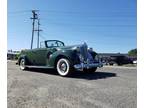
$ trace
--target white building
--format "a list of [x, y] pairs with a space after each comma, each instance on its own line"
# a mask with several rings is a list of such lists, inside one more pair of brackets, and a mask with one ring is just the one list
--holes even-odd
[[9, 50], [7, 52], [7, 59], [16, 59], [16, 56], [21, 53], [19, 52], [21, 51], [17, 51]]

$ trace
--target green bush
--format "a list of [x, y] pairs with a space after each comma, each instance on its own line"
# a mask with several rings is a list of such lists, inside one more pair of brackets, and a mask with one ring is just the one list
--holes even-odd
[[137, 56], [137, 49], [135, 49], [137, 48], [133, 49], [129, 51], [128, 50], [128, 55], [131, 56]]

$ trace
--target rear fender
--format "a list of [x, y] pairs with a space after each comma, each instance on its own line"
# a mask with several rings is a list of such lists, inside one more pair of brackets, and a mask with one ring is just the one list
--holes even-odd
[[21, 59], [25, 59], [25, 60], [28, 65], [28, 60], [26, 56], [27, 55], [20, 55], [20, 57], [18, 59], [18, 65], [20, 65], [20, 63]]

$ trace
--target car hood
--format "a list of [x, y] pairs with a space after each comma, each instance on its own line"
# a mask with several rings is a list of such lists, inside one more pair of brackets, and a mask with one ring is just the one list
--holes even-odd
[[75, 47], [78, 47], [82, 45], [82, 44], [78, 45], [74, 45], [68, 46], [58, 47], [55, 49], [60, 50], [71, 50]]

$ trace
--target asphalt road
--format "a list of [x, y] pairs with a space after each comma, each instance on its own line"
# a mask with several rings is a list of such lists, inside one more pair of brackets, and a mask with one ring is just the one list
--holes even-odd
[[53, 70], [52, 70], [31, 69], [27, 71], [21, 71], [17, 65], [16, 66], [14, 62], [8, 62], [8, 100], [8, 108], [136, 108], [137, 104], [137, 98], [136, 100], [137, 94], [137, 75], [136, 68], [122, 68], [104, 67], [100, 69], [97, 70], [97, 72], [93, 73], [74, 72], [72, 76], [68, 77], [62, 77], [56, 74], [57, 73]]

